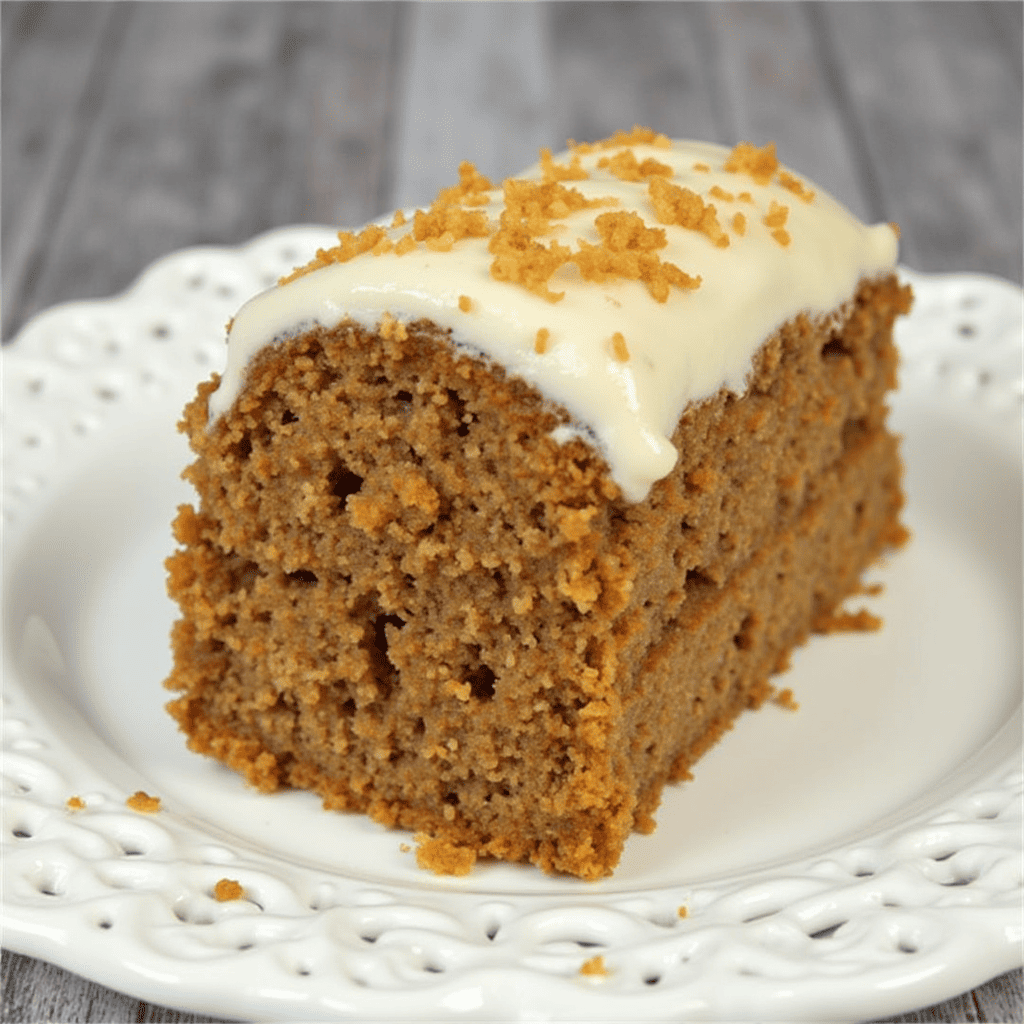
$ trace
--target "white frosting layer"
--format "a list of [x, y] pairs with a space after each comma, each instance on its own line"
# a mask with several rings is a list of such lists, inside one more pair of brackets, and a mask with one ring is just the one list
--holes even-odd
[[[664, 229], [668, 243], [656, 255], [702, 281], [696, 291], [672, 287], [666, 302], [656, 302], [642, 282], [617, 278], [600, 283], [584, 280], [574, 265], [561, 266], [548, 283], [553, 292], [565, 291], [564, 299], [554, 303], [522, 287], [493, 279], [487, 238], [463, 238], [447, 253], [420, 246], [405, 254], [364, 255], [316, 270], [254, 297], [235, 317], [230, 333], [226, 371], [209, 404], [212, 418], [228, 410], [240, 390], [249, 360], [264, 346], [316, 324], [331, 328], [347, 319], [372, 327], [385, 312], [406, 323], [426, 317], [452, 332], [452, 340], [472, 347], [537, 387], [548, 398], [564, 406], [598, 443], [626, 499], [642, 501], [655, 481], [669, 474], [678, 456], [670, 439], [685, 406], [715, 394], [723, 386], [742, 394], [756, 350], [774, 330], [800, 312], [826, 314], [850, 297], [859, 279], [893, 269], [896, 260], [897, 240], [891, 225], [866, 226], [813, 184], [814, 199], [807, 203], [777, 181], [758, 186], [749, 175], [721, 170], [730, 151], [708, 144], [676, 141], [671, 148], [630, 144], [638, 162], [650, 157], [675, 169], [671, 182], [692, 190], [714, 206], [731, 243], [723, 249], [697, 231], [658, 222], [648, 196], [648, 181], [626, 182], [596, 164], [624, 146], [581, 156], [590, 179], [563, 182], [589, 198], [615, 196], [617, 205], [581, 210], [553, 223], [553, 231], [539, 240], [577, 247], [579, 238], [599, 245], [594, 219], [607, 211], [636, 211], [648, 226]], [[763, 222], [772, 200], [789, 208], [785, 224], [791, 243], [783, 247]], [[483, 208], [495, 230], [504, 204], [500, 187]], [[753, 200], [724, 200], [708, 194], [715, 185], [731, 194], [749, 193]], [[620, 331], [630, 356], [618, 359], [611, 340]], [[540, 329], [549, 331], [546, 351], [537, 353], [534, 342]], [[743, 213], [747, 228], [742, 236], [731, 225], [735, 213]], [[541, 179], [537, 164], [515, 177]], [[410, 229], [402, 226], [389, 231], [396, 241]], [[460, 310], [460, 295], [472, 300], [469, 312]], [[556, 435], [561, 442], [574, 433], [563, 428]], [[695, 162], [710, 166], [710, 171], [694, 170]], [[554, 159], [568, 164], [568, 153]]]

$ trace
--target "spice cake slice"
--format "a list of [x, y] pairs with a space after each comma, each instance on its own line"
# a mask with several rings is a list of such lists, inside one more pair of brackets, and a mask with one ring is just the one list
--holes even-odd
[[793, 647], [825, 625], [877, 554], [903, 540], [897, 440], [886, 430], [885, 394], [896, 384], [892, 324], [911, 299], [892, 273], [897, 242], [891, 226], [868, 227], [777, 164], [773, 150], [672, 142], [643, 128], [539, 162], [498, 189], [468, 165], [428, 210], [353, 234], [241, 310], [231, 326], [228, 369], [200, 387], [182, 422], [197, 458], [185, 474], [199, 493], [196, 507], [182, 506], [174, 527], [181, 548], [168, 560], [170, 592], [182, 609], [173, 634], [172, 711], [193, 749], [219, 758], [264, 791], [287, 785], [312, 789], [330, 809], [363, 811], [378, 821], [422, 833], [421, 864], [460, 874], [480, 856], [535, 863], [546, 870], [596, 879], [612, 871], [631, 830], [650, 830], [663, 785], [682, 778], [743, 709], [760, 705]]

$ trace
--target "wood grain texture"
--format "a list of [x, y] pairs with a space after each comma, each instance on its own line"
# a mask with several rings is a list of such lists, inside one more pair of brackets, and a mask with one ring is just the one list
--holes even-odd
[[[8, 340], [28, 317], [55, 302], [110, 295], [126, 287], [152, 259], [186, 245], [236, 244], [269, 227], [298, 222], [359, 223], [394, 206], [425, 203], [467, 157], [497, 179], [534, 160], [538, 147], [603, 136], [634, 123], [651, 124], [668, 134], [723, 142], [776, 140], [781, 157], [867, 218], [898, 220], [903, 230], [903, 260], [919, 270], [986, 272], [1021, 281], [1022, 9], [1021, 3], [469, 3], [157, 2], [2, 4], [2, 335]], [[211, 1021], [114, 992], [39, 961], [3, 953], [3, 1021]], [[1022, 1013], [1021, 971], [1012, 972], [937, 1006], [890, 1019], [896, 1021], [1020, 1021]]]

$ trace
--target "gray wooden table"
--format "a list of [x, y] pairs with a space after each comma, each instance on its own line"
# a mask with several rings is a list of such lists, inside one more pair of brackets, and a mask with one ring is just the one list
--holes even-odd
[[[110, 295], [126, 287], [153, 258], [198, 243], [236, 244], [270, 227], [302, 222], [356, 225], [389, 208], [426, 202], [464, 157], [497, 179], [532, 161], [538, 147], [597, 137], [640, 122], [669, 134], [724, 142], [776, 140], [780, 155], [868, 220], [896, 220], [902, 227], [902, 261], [919, 270], [987, 273], [1022, 281], [1022, 8], [1020, 3], [683, 3], [598, 4], [204, 3], [6, 3], [2, 7], [2, 329], [7, 341], [29, 317], [57, 301]], [[3, 1021], [210, 1021], [141, 1002], [38, 961], [3, 953]], [[1013, 971], [943, 1004], [893, 1019], [902, 1021], [1020, 1021], [1024, 1015], [1021, 972]]]

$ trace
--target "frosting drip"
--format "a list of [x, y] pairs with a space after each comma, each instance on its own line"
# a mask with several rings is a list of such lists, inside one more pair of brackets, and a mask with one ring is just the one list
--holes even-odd
[[[755, 352], [773, 331], [800, 312], [826, 314], [850, 297], [858, 281], [893, 269], [898, 244], [892, 225], [865, 226], [832, 198], [765, 159], [768, 152], [662, 139], [578, 147], [526, 169], [514, 179], [540, 182], [570, 168], [575, 176], [559, 184], [589, 202], [552, 205], [541, 234], [523, 244], [563, 254], [539, 285], [501, 279], [493, 240], [507, 203], [502, 188], [476, 189], [459, 207], [486, 217], [486, 232], [414, 246], [398, 243], [411, 232], [409, 223], [388, 227], [377, 249], [303, 272], [248, 301], [230, 326], [227, 367], [210, 401], [211, 418], [228, 410], [242, 387], [247, 364], [262, 347], [316, 324], [331, 328], [348, 319], [372, 328], [386, 313], [406, 323], [425, 318], [450, 331], [453, 339], [496, 361], [568, 410], [582, 429], [556, 431], [559, 442], [578, 432], [599, 446], [626, 500], [641, 501], [654, 482], [671, 472], [677, 456], [670, 439], [685, 407], [725, 387], [742, 394]], [[623, 276], [608, 263], [610, 251], [631, 251], [624, 263], [652, 270], [662, 283], [652, 285], [650, 275]]]

